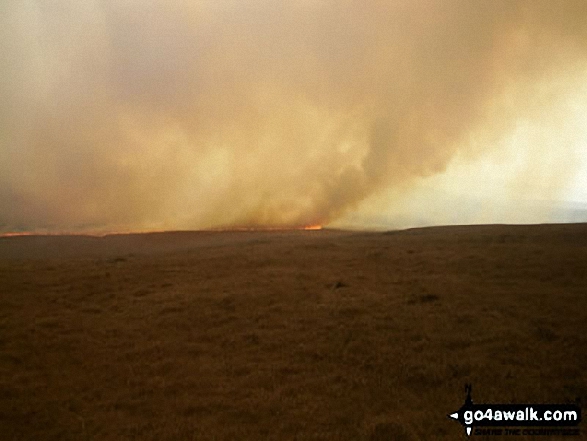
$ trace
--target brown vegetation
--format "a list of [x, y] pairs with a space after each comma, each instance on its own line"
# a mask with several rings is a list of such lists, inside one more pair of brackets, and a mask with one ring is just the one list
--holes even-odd
[[101, 237], [0, 237], [0, 434], [6, 440], [234, 440], [293, 439], [373, 440], [464, 439], [463, 429], [445, 416], [463, 404], [465, 382], [472, 382], [475, 402], [565, 402], [587, 397], [587, 224], [567, 225], [445, 227], [382, 233], [323, 231], [168, 233]]

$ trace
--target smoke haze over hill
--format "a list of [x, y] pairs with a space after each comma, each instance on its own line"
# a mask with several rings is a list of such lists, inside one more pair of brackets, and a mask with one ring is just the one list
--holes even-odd
[[[365, 211], [376, 212], [416, 188], [423, 179], [441, 175], [456, 162], [467, 164], [506, 150], [505, 162], [486, 173], [495, 176], [512, 172], [504, 194], [524, 195], [535, 190], [537, 181], [545, 198], [565, 199], [569, 184], [581, 172], [580, 153], [585, 150], [584, 114], [587, 107], [587, 4], [583, 1], [340, 1], [175, 1], [7, 0], [0, 5], [0, 219], [0, 230], [101, 231], [257, 226], [290, 227], [332, 223]], [[453, 184], [461, 188], [469, 185], [455, 178]]]

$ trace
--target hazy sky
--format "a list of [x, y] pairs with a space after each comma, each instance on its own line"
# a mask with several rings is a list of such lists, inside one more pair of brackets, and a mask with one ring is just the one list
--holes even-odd
[[244, 226], [371, 225], [489, 222], [541, 222], [558, 220], [556, 200], [587, 204], [587, 84], [587, 2], [583, 0], [382, 0], [378, 1], [314, 0], [1, 0], [0, 13], [0, 231], [114, 231]]

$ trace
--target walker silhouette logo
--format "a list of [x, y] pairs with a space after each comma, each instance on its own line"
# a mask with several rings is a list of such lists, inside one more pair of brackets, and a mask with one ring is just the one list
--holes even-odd
[[[577, 427], [581, 420], [581, 409], [578, 402], [574, 404], [474, 404], [471, 397], [471, 384], [465, 385], [466, 397], [464, 405], [457, 411], [447, 416], [456, 420], [463, 425], [468, 436], [472, 434], [479, 435], [564, 435], [577, 436], [581, 433]], [[515, 427], [527, 427], [527, 429], [512, 429]]]

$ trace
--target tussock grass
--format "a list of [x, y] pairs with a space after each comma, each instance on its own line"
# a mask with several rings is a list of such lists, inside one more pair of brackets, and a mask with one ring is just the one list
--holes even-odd
[[83, 238], [11, 238], [0, 243], [0, 432], [6, 440], [222, 440], [297, 439], [384, 440], [458, 439], [463, 429], [445, 416], [463, 404], [465, 383], [473, 383], [475, 402], [564, 402], [587, 397], [587, 229], [586, 225], [451, 227], [411, 230], [389, 234], [326, 231], [300, 232], [180, 233], [156, 235], [107, 237], [85, 243]]

